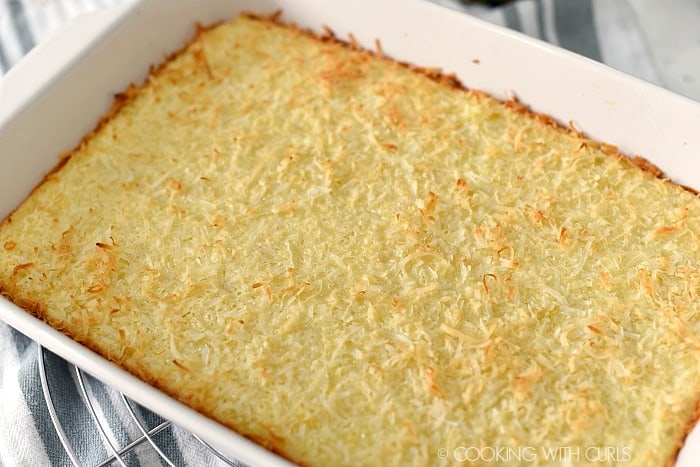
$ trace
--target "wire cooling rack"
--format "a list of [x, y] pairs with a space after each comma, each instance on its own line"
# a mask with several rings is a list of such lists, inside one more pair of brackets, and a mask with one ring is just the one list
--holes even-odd
[[[47, 358], [59, 358], [38, 344], [38, 358], [39, 374], [43, 393], [51, 420], [59, 440], [72, 464], [77, 467], [101, 467], [114, 465], [125, 467], [136, 465], [143, 465], [135, 454], [138, 449], [150, 449], [150, 459], [156, 458], [158, 466], [163, 464], [173, 467], [180, 467], [180, 464], [165, 452], [164, 445], [168, 440], [172, 443], [175, 427], [172, 423], [149, 411], [128, 398], [124, 394], [118, 393], [118, 398], [123, 406], [118, 410], [128, 413], [127, 422], [131, 425], [127, 431], [136, 432], [137, 436], [122, 444], [115, 442], [114, 437], [108, 435], [114, 430], [103, 417], [98, 416], [99, 402], [87, 387], [89, 380], [95, 380], [76, 366], [67, 362], [68, 368], [77, 383], [76, 387], [82, 402], [98, 432], [107, 454], [106, 458], [99, 463], [89, 464], [81, 460], [65, 431], [56, 403], [56, 392], [66, 389], [50, 383], [51, 379], [49, 376], [50, 366], [46, 364]], [[198, 449], [204, 448], [208, 458], [220, 461], [220, 465], [236, 467], [246, 467], [239, 461], [229, 458], [195, 435], [180, 429], [180, 437], [184, 431], [188, 443], [199, 443]], [[145, 418], [144, 413], [150, 415]], [[146, 418], [152, 419], [150, 423]]]

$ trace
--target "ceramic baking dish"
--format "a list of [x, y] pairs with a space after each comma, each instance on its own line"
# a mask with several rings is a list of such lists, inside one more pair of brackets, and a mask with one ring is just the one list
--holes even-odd
[[[75, 20], [51, 40], [35, 49], [0, 81], [0, 219], [9, 214], [57, 162], [57, 155], [74, 147], [111, 105], [114, 94], [145, 78], [150, 65], [160, 63], [168, 53], [181, 47], [192, 36], [196, 23], [206, 24], [232, 17], [239, 11], [267, 13], [282, 9], [283, 19], [320, 32], [325, 24], [341, 38], [352, 32], [360, 43], [372, 48], [378, 38], [385, 53], [397, 59], [456, 73], [465, 86], [484, 90], [502, 99], [515, 96], [536, 111], [549, 114], [564, 124], [571, 124], [593, 138], [614, 144], [626, 155], [642, 155], [661, 168], [673, 181], [700, 190], [700, 104], [547, 44], [421, 0], [367, 0], [319, 2], [315, 0], [145, 0]], [[0, 297], [0, 319], [139, 402], [203, 438], [226, 453], [253, 465], [287, 465], [284, 460], [168, 397], [41, 322]], [[696, 429], [686, 442], [677, 466], [700, 465], [700, 430]]]

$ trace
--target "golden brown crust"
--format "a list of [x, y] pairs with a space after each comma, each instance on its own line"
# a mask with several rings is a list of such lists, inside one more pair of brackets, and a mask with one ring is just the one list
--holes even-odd
[[[331, 41], [339, 45], [391, 62], [398, 63], [405, 67], [436, 81], [452, 88], [487, 96], [487, 94], [477, 90], [469, 90], [454, 73], [445, 72], [440, 68], [419, 66], [408, 62], [399, 61], [385, 55], [377, 38], [375, 45], [375, 52], [363, 47], [351, 33], [347, 42], [336, 36], [332, 29], [324, 25], [321, 36], [309, 29], [300, 27], [294, 24], [281, 22], [282, 11], [278, 10], [269, 15], [260, 15], [253, 13], [244, 13], [245, 16], [262, 21], [270, 21], [281, 26], [291, 28], [323, 42]], [[515, 95], [501, 102], [507, 107], [519, 113], [532, 117], [546, 125], [567, 131], [580, 138], [587, 140], [587, 144], [600, 148], [611, 155], [624, 157], [630, 160], [633, 164], [656, 178], [665, 179], [664, 174], [660, 169], [642, 156], [636, 155], [631, 157], [619, 153], [616, 146], [603, 142], [591, 140], [580, 130], [574, 127], [572, 122], [567, 126], [546, 114], [533, 111], [529, 106], [520, 102]], [[700, 194], [696, 189], [684, 185], [676, 184], [670, 179], [666, 180], [694, 194]]]
[[663, 178], [663, 172], [655, 165], [646, 159], [640, 156], [634, 156], [631, 160], [633, 164], [637, 166], [646, 172], [653, 176], [657, 178]]
[[[207, 417], [214, 418], [214, 414], [194, 398], [185, 396], [176, 388], [172, 387], [168, 382], [154, 377], [148, 370], [133, 364], [130, 360], [106, 358], [111, 362], [121, 367], [134, 376]], [[40, 302], [20, 298], [10, 290], [7, 286], [0, 282], [0, 294], [18, 306], [65, 335], [78, 342], [97, 354], [104, 356], [102, 344], [89, 338], [78, 338], [61, 324], [46, 318], [46, 305]], [[276, 435], [270, 430], [270, 437], [263, 437], [239, 431], [235, 425], [221, 421], [225, 425], [231, 430], [282, 457], [286, 457], [283, 448], [284, 438]], [[187, 371], [188, 370], [174, 361], [175, 364]], [[303, 466], [303, 463], [298, 465]]]
[[674, 466], [681, 451], [689, 435], [695, 427], [700, 426], [700, 396], [695, 405], [695, 409], [685, 426], [684, 434], [679, 438], [674, 449], [674, 452], [668, 461], [667, 466], [670, 467]]
[[[216, 417], [194, 394], [180, 391], [167, 381], [153, 376], [145, 367], [126, 359], [111, 358], [114, 362], [123, 366], [133, 374], [208, 416]], [[586, 140], [582, 133], [571, 124], [565, 127], [549, 116], [533, 112], [515, 98], [501, 103], [516, 113], [530, 117], [542, 125], [558, 129], [583, 140], [582, 146], [595, 147], [609, 156], [622, 157], [615, 146]], [[97, 134], [136, 97], [142, 88], [148, 86], [148, 81], [140, 87], [131, 86], [123, 93], [116, 96], [112, 108], [100, 121], [95, 129], [85, 137], [75, 152], [88, 143]], [[378, 42], [374, 52], [362, 49], [356, 39], [351, 36], [348, 43], [337, 39], [331, 30], [327, 28], [322, 36], [295, 26], [284, 26], [301, 32], [321, 42], [332, 41], [366, 56], [373, 55], [380, 59], [395, 63], [385, 55]], [[274, 427], [263, 425], [264, 434], [249, 432], [240, 433], [261, 445], [286, 457], [291, 457], [285, 447], [286, 439], [275, 431]], [[437, 69], [423, 68], [404, 63], [403, 66], [450, 88], [456, 88], [487, 99], [493, 99], [478, 91], [467, 90], [454, 75], [446, 74]], [[45, 319], [44, 304], [20, 298], [11, 290], [11, 284], [0, 284], [0, 292], [41, 319]], [[486, 296], [496, 296], [512, 279], [512, 275], [507, 278], [488, 272], [481, 275], [481, 283]], [[432, 210], [441, 203], [433, 191], [427, 191], [428, 195], [419, 201], [421, 221], [428, 225], [435, 222]], [[438, 386], [439, 378], [430, 366], [422, 372], [429, 392], [434, 395], [441, 395], [445, 385]], [[660, 170], [638, 157], [630, 161], [642, 170], [656, 177], [661, 176]], [[507, 245], [497, 249], [496, 261], [504, 260], [509, 267], [517, 263], [504, 257], [514, 253], [514, 247]], [[562, 227], [557, 229], [560, 246], [575, 235], [585, 235]], [[517, 376], [517, 383], [512, 386], [519, 391], [526, 391], [529, 384], [528, 375]], [[252, 283], [252, 289], [264, 290], [269, 300], [273, 299], [271, 288], [262, 281]], [[606, 338], [605, 331], [598, 325], [588, 323], [585, 327], [597, 337]], [[151, 70], [150, 76], [157, 76], [164, 67], [187, 48], [174, 54], [158, 67]], [[191, 367], [183, 360], [172, 358], [173, 367], [187, 373]], [[88, 338], [82, 338], [84, 345], [101, 354], [101, 344]], [[267, 17], [254, 16], [261, 21], [269, 21], [279, 24], [279, 12]], [[15, 267], [13, 274], [32, 269], [33, 263], [23, 263]], [[170, 178], [167, 183], [178, 192], [183, 191], [183, 183]], [[395, 152], [399, 147], [391, 142], [379, 142], [381, 147]], [[697, 423], [699, 406], [688, 425], [688, 432]], [[462, 178], [457, 178], [456, 185], [467, 192], [467, 182]], [[401, 309], [403, 305], [398, 298], [392, 297], [391, 302], [395, 309]], [[206, 58], [201, 51], [194, 56], [208, 68]], [[69, 159], [65, 157], [52, 174], [60, 172]], [[537, 222], [547, 221], [547, 216], [537, 209]], [[199, 26], [194, 40], [209, 29]], [[226, 224], [215, 219], [212, 224], [218, 227]], [[96, 242], [97, 249], [104, 250], [105, 243]], [[483, 351], [486, 356], [493, 351], [490, 345]], [[239, 427], [224, 421], [229, 427], [238, 431]], [[358, 292], [358, 297], [365, 297], [367, 290]], [[429, 257], [431, 247], [428, 243], [425, 248]], [[54, 322], [55, 327], [61, 329], [62, 324]], [[213, 70], [207, 68], [207, 73], [212, 76]], [[12, 223], [9, 215], [5, 222]], [[651, 290], [650, 286], [644, 290]]]
[[[455, 89], [484, 95], [492, 99], [493, 97], [478, 90], [472, 90], [465, 86], [454, 73], [444, 72], [441, 68], [420, 66], [407, 62], [397, 60], [384, 54], [378, 38], [375, 42], [375, 51], [364, 48], [351, 33], [347, 42], [339, 38], [330, 27], [322, 25], [323, 33], [319, 35], [310, 29], [301, 27], [295, 24], [282, 22], [283, 11], [279, 9], [269, 14], [259, 14], [252, 12], [243, 12], [241, 16], [272, 23], [287, 28], [295, 30], [321, 42], [332, 42], [347, 48], [391, 62], [399, 64], [431, 79]], [[521, 102], [515, 95], [504, 101], [500, 101], [507, 107], [519, 113], [531, 116], [546, 125], [568, 131], [572, 134], [587, 140], [586, 144], [608, 150], [610, 154], [627, 158], [637, 167], [657, 178], [664, 179], [696, 195], [700, 195], [700, 191], [692, 187], [678, 184], [664, 177], [663, 171], [642, 156], [636, 155], [632, 157], [618, 153], [616, 147], [604, 142], [589, 140], [583, 132], [573, 127], [570, 121], [568, 127], [546, 114], [533, 111], [529, 106]], [[124, 92], [115, 94], [111, 107], [98, 122], [93, 130], [86, 135], [74, 149], [61, 155], [56, 166], [48, 172], [39, 186], [47, 179], [60, 170], [68, 161], [73, 153], [85, 144], [127, 104], [137, 95], [141, 86], [131, 83]], [[149, 71], [149, 76], [156, 74], [175, 58], [180, 55], [205, 32], [216, 27], [221, 22], [216, 22], [206, 26], [198, 22], [195, 25], [195, 33], [191, 39], [178, 50], [168, 55], [160, 64]], [[5, 218], [11, 218], [13, 211]], [[28, 197], [34, 192], [35, 188]]]

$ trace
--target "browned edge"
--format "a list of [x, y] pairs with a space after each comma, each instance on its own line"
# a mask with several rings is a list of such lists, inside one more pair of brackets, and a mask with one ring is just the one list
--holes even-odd
[[[293, 23], [286, 23], [281, 20], [282, 10], [277, 10], [268, 15], [249, 12], [244, 12], [239, 15], [253, 19], [271, 23], [287, 29], [295, 30], [315, 40], [334, 43], [360, 53], [403, 66], [432, 80], [452, 88], [482, 96], [500, 103], [514, 112], [530, 116], [541, 123], [582, 139], [582, 146], [590, 146], [598, 149], [608, 155], [624, 159], [648, 174], [700, 197], [700, 192], [694, 188], [678, 184], [665, 177], [663, 171], [643, 157], [636, 155], [632, 157], [621, 154], [616, 146], [603, 142], [591, 140], [571, 123], [567, 126], [547, 115], [533, 110], [527, 105], [522, 103], [514, 95], [502, 101], [483, 91], [470, 89], [465, 86], [454, 73], [447, 73], [439, 68], [424, 67], [391, 58], [385, 54], [378, 39], [375, 40], [375, 51], [364, 48], [351, 33], [347, 41], [338, 38], [328, 26], [322, 25], [323, 34], [318, 34], [310, 29], [301, 27]], [[206, 26], [196, 22], [194, 35], [179, 49], [165, 56], [159, 65], [150, 67], [147, 78], [139, 85], [132, 83], [122, 92], [115, 94], [111, 107], [100, 119], [94, 128], [84, 136], [75, 148], [60, 155], [57, 165], [48, 172], [22, 203], [9, 214], [0, 224], [0, 228], [6, 223], [10, 223], [12, 216], [38, 188], [49, 180], [69, 163], [71, 157], [85, 145], [128, 104], [134, 99], [140, 90], [148, 85], [148, 79], [162, 70], [173, 60], [184, 53], [203, 33], [216, 27], [223, 22], [219, 21]], [[0, 294], [27, 311], [37, 318], [51, 325], [44, 317], [43, 304], [13, 297], [11, 292], [0, 282]], [[181, 402], [185, 398], [172, 392], [160, 381], [151, 377], [134, 365], [109, 359], [123, 367], [132, 374]], [[673, 466], [688, 434], [700, 420], [700, 397], [692, 414], [684, 428], [684, 433], [677, 442], [673, 454], [666, 465]], [[271, 451], [290, 460], [282, 451], [281, 446], [269, 439], [250, 434], [241, 433], [234, 427], [224, 423], [228, 428]], [[95, 352], [102, 355], [97, 344], [88, 339], [77, 340], [65, 330], [56, 327], [56, 329]], [[204, 408], [188, 402], [191, 408], [208, 417], [213, 418]]]

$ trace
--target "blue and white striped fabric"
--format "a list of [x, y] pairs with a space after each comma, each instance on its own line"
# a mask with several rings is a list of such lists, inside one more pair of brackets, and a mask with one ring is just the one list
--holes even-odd
[[[467, 5], [457, 0], [431, 0], [451, 8], [455, 8], [553, 43], [636, 76], [672, 89], [700, 100], [700, 48], [686, 50], [687, 62], [671, 62], [652, 46], [657, 45], [646, 26], [653, 23], [647, 0], [519, 0], [498, 8]], [[38, 345], [5, 324], [0, 323], [0, 466], [72, 465], [72, 461], [62, 446], [53, 424], [44, 396], [40, 374]], [[45, 40], [72, 17], [86, 12], [115, 6], [124, 0], [0, 0], [0, 76], [16, 63], [38, 42]], [[47, 378], [58, 416], [78, 460], [84, 465], [97, 465], [111, 456], [83, 399], [75, 371], [60, 358], [48, 353], [44, 361]], [[118, 393], [89, 377], [85, 377], [84, 387], [91, 394], [97, 417], [108, 429], [107, 435], [115, 445], [123, 447], [141, 436]], [[156, 435], [161, 449], [175, 465], [223, 465], [217, 456], [182, 429], [171, 427]], [[675, 4], [678, 17], [685, 17], [678, 24], [690, 24], [690, 31], [700, 30], [700, 0], [674, 0], [674, 2], [655, 2], [667, 12]], [[151, 447], [142, 446], [124, 457], [127, 465], [160, 465], [164, 463]], [[159, 416], [138, 408], [136, 410], [150, 428], [164, 422]], [[697, 47], [700, 42], [700, 31], [697, 38], [685, 38]], [[689, 22], [686, 15], [696, 15]]]
[[0, 5], [0, 74], [6, 71], [26, 54], [35, 44], [46, 39], [70, 19], [78, 15], [92, 11], [111, 7], [120, 4], [123, 0], [1, 0]]
[[[52, 421], [42, 387], [39, 346], [5, 324], [0, 329], [0, 354], [2, 358], [0, 380], [0, 466], [71, 466], [74, 462], [63, 447]], [[44, 350], [43, 367], [55, 411], [79, 465], [96, 466], [114, 457], [98, 428], [95, 417], [99, 420], [111, 442], [118, 450], [143, 437], [120, 394], [85, 374], [81, 385], [73, 366], [51, 353]], [[174, 465], [212, 465], [240, 465], [234, 460], [227, 464], [220, 460], [216, 454], [184, 430], [170, 425], [161, 417], [132, 403], [132, 408], [142, 423], [150, 429], [163, 424], [166, 428], [152, 436], [166, 458]], [[125, 465], [168, 465], [146, 441], [122, 456]], [[89, 393], [94, 415], [85, 402], [81, 386]], [[116, 460], [110, 465], [121, 465]]]
[[[641, 34], [634, 20], [634, 11], [627, 1], [599, 2], [592, 0], [520, 0], [506, 5], [500, 8], [491, 9], [475, 6], [469, 7], [469, 12], [496, 24], [503, 25], [531, 36], [554, 44], [651, 82], [660, 84], [660, 78], [651, 61]], [[463, 4], [457, 0], [434, 0], [438, 3], [458, 9], [463, 8]]]

